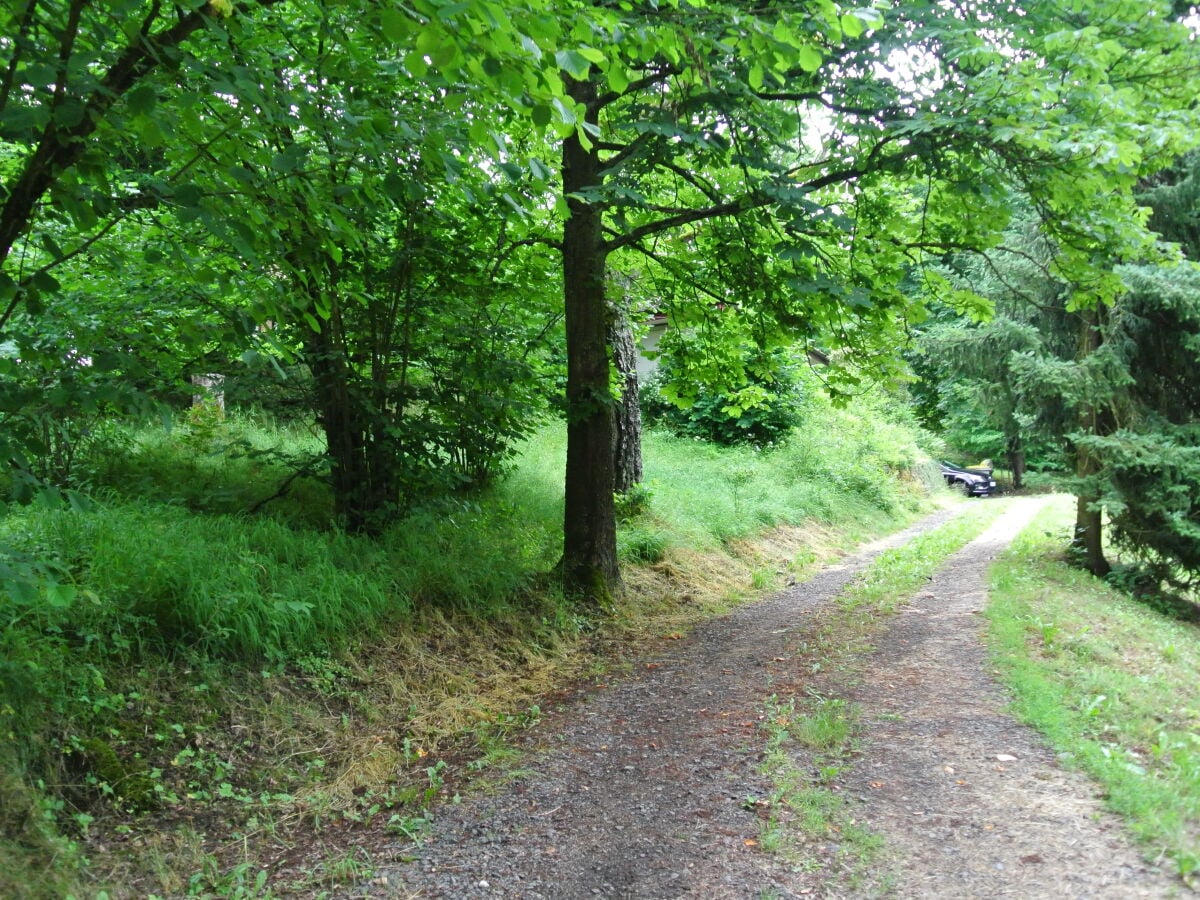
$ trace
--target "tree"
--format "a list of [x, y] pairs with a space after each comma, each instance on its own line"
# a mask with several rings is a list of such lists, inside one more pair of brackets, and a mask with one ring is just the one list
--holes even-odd
[[[129, 2], [127, 22], [139, 21], [139, 37], [127, 45], [116, 27], [98, 30], [96, 71], [130, 72], [105, 85], [102, 75], [79, 81], [83, 106], [62, 103], [75, 76], [47, 80], [39, 95], [27, 58], [11, 52], [8, 96], [35, 84], [31, 114], [18, 117], [21, 171], [42, 172], [6, 199], [6, 221], [18, 222], [83, 154], [83, 137], [97, 161], [86, 176], [102, 186], [115, 169], [102, 155], [125, 140], [96, 130], [122, 96], [131, 132], [154, 133], [165, 108], [185, 123], [195, 153], [145, 181], [143, 194], [175, 203], [186, 218], [239, 253], [267, 281], [277, 265], [288, 270], [315, 361], [342, 359], [330, 297], [348, 268], [361, 278], [368, 234], [384, 229], [382, 217], [346, 215], [402, 200], [378, 168], [436, 161], [450, 184], [468, 159], [476, 176], [457, 179], [469, 193], [484, 175], [500, 187], [494, 196], [537, 222], [552, 174], [543, 148], [524, 149], [522, 137], [559, 141], [558, 235], [522, 234], [513, 243], [541, 240], [561, 252], [567, 355], [568, 450], [562, 571], [567, 590], [600, 605], [618, 583], [613, 506], [613, 389], [607, 268], [613, 254], [639, 254], [651, 265], [664, 265], [662, 243], [725, 243], [730, 259], [707, 267], [716, 280], [697, 292], [723, 319], [744, 318], [765, 351], [793, 337], [827, 336], [876, 350], [897, 346], [925, 311], [900, 283], [915, 268], [933, 290], [946, 288], [924, 264], [952, 250], [986, 249], [999, 239], [1014, 186], [1026, 192], [1059, 248], [1058, 272], [1089, 298], [1104, 299], [1119, 288], [1104, 259], [1134, 258], [1146, 240], [1129, 190], [1181, 148], [1193, 114], [1182, 74], [1195, 69], [1187, 30], [1168, 21], [1165, 6], [1114, 0], [1023, 6], [904, 3], [883, 10], [842, 8], [830, 0], [794, 7], [668, 0], [649, 12], [630, 4], [529, 0], [500, 7], [489, 0], [358, 5], [289, 0], [278, 8], [314, 27], [307, 48], [278, 22], [257, 28], [263, 5], [175, 7], [193, 31], [165, 27], [158, 4]], [[298, 218], [283, 229], [263, 205], [247, 220], [219, 215], [198, 176], [217, 157], [225, 177], [257, 190], [273, 179]], [[135, 92], [155, 65], [186, 61], [175, 49], [206, 22], [201, 84], [189, 84], [190, 69]], [[75, 34], [70, 11], [95, 12], [81, 2], [26, 4], [32, 35]], [[383, 94], [398, 81], [433, 86], [425, 108], [390, 106]], [[57, 62], [74, 51], [48, 39], [36, 44], [51, 72], [74, 73]], [[264, 255], [260, 232], [290, 238], [290, 253]], [[78, 230], [99, 212], [65, 191]], [[316, 160], [327, 167], [321, 189], [296, 177]], [[253, 148], [259, 167], [240, 165], [227, 137]], [[39, 135], [57, 148], [50, 168], [39, 163]], [[21, 276], [22, 296], [29, 298], [38, 278]], [[969, 307], [977, 298], [951, 293], [953, 303]]]
[[[992, 245], [1008, 216], [1005, 184], [1022, 186], [1060, 244], [1059, 269], [1101, 300], [1117, 289], [1116, 280], [1095, 264], [1098, 246], [1116, 254], [1136, 252], [1147, 241], [1129, 193], [1139, 174], [1161, 166], [1185, 137], [1175, 129], [1189, 100], [1179, 90], [1174, 68], [1187, 51], [1187, 32], [1166, 22], [1160, 9], [1099, 2], [1069, 13], [1050, 3], [1019, 10], [907, 4], [884, 17], [820, 3], [801, 18], [775, 8], [760, 14], [733, 4], [679, 4], [644, 19], [632, 12], [598, 17], [627, 38], [590, 58], [568, 58], [566, 82], [581, 128], [563, 141], [563, 193], [569, 212], [563, 235], [569, 370], [569, 435], [564, 573], [569, 586], [595, 597], [617, 581], [611, 512], [611, 421], [603, 335], [606, 323], [604, 267], [609, 254], [629, 247], [653, 256], [652, 240], [674, 230], [720, 220], [752, 221], [777, 235], [775, 256], [791, 259], [791, 293], [775, 293], [751, 314], [765, 314], [764, 339], [786, 333], [790, 318], [806, 322], [859, 307], [859, 331], [890, 332], [903, 317], [922, 314], [898, 289], [896, 273], [928, 253]], [[1144, 129], [1152, 128], [1160, 154], [1142, 152]], [[914, 52], [901, 72], [895, 53]]]
[[609, 328], [608, 343], [612, 351], [613, 363], [619, 383], [620, 396], [615, 408], [613, 465], [614, 469], [614, 493], [627, 494], [643, 481], [644, 475], [641, 447], [641, 409], [637, 368], [638, 349], [636, 343], [627, 300], [616, 302]]
[[1113, 542], [1145, 564], [1152, 583], [1194, 587], [1200, 576], [1200, 444], [1200, 385], [1194, 377], [1200, 362], [1200, 213], [1197, 203], [1200, 156], [1193, 152], [1148, 182], [1142, 196], [1152, 210], [1151, 227], [1180, 250], [1186, 262], [1158, 266], [1130, 265], [1119, 267], [1128, 290], [1105, 321], [1105, 341], [1125, 377], [1123, 388], [1108, 412], [1108, 427], [1080, 441], [1095, 460], [1097, 493], [1110, 518]]
[[[375, 6], [353, 9], [316, 0], [291, 0], [278, 4], [188, 4], [129, 3], [120, 21], [90, 3], [29, 3], [15, 22], [4, 95], [6, 202], [2, 221], [32, 227], [20, 247], [18, 282], [8, 282], [3, 319], [16, 328], [0, 363], [11, 369], [58, 332], [41, 312], [62, 286], [50, 275], [105, 250], [105, 237], [156, 234], [146, 253], [173, 267], [177, 279], [168, 294], [197, 293], [241, 330], [233, 335], [245, 349], [256, 326], [269, 323], [274, 355], [299, 353], [312, 372], [319, 416], [327, 429], [338, 518], [352, 530], [377, 530], [419, 490], [485, 480], [511, 451], [512, 439], [534, 425], [542, 391], [534, 380], [540, 344], [554, 332], [555, 314], [536, 302], [523, 310], [514, 298], [536, 299], [544, 279], [538, 250], [520, 238], [516, 212], [505, 205], [521, 179], [505, 175], [507, 190], [455, 154], [495, 132], [495, 119], [482, 104], [465, 114], [437, 79], [415, 79], [377, 54], [404, 15]], [[76, 329], [42, 356], [61, 370], [63, 355], [88, 356]], [[85, 125], [66, 132], [51, 110], [88, 109]], [[8, 393], [7, 412], [30, 419], [22, 388]], [[45, 446], [29, 434], [9, 452], [27, 459]], [[54, 210], [38, 207], [36, 194], [57, 185]], [[38, 73], [60, 66], [58, 79], [39, 92]], [[175, 302], [176, 330], [195, 307]]]
[[1004, 457], [1015, 488], [1020, 488], [1030, 451], [1040, 466], [1062, 465], [1063, 436], [1068, 430], [1060, 398], [1027, 382], [1018, 371], [1022, 359], [1033, 357], [1067, 358], [1074, 352], [1078, 327], [1065, 307], [1069, 289], [1053, 272], [1053, 249], [1040, 233], [1030, 210], [1026, 209], [1006, 232], [1000, 245], [987, 253], [951, 257], [943, 268], [946, 278], [958, 289], [970, 290], [987, 299], [991, 308], [984, 318], [963, 316], [946, 307], [935, 307], [935, 314], [919, 330], [912, 362], [921, 382], [916, 388], [926, 425], [943, 434], [954, 449], [977, 458]]
[[[1193, 376], [1200, 359], [1200, 277], [1193, 263], [1174, 258], [1166, 245], [1144, 262], [1113, 267], [1124, 288], [1110, 303], [1071, 310], [1072, 286], [1052, 275], [1054, 245], [1016, 230], [987, 260], [956, 261], [955, 270], [995, 303], [996, 316], [985, 323], [938, 322], [922, 335], [928, 373], [942, 387], [944, 421], [959, 434], [968, 428], [955, 422], [995, 421], [999, 427], [1021, 428], [1022, 439], [1054, 444], [1073, 471], [1078, 501], [1073, 545], [1084, 568], [1100, 576], [1111, 569], [1104, 547], [1102, 513], [1108, 514], [1113, 542], [1146, 564], [1154, 582], [1188, 583], [1200, 572], [1200, 545], [1195, 538], [1198, 513], [1192, 500], [1200, 486], [1195, 440], [1200, 414], [1200, 393]], [[1152, 205], [1152, 226], [1186, 255], [1196, 253], [1194, 155], [1151, 179], [1152, 186], [1140, 195]]]
[[[205, 193], [198, 220], [217, 236], [224, 234], [248, 263], [261, 268], [269, 259], [279, 273], [278, 288], [260, 315], [276, 320], [298, 344], [295, 353], [311, 372], [315, 412], [326, 436], [337, 520], [350, 531], [379, 533], [421, 497], [490, 478], [520, 436], [538, 422], [533, 364], [557, 317], [543, 305], [539, 258], [520, 236], [522, 225], [509, 205], [520, 185], [496, 186], [471, 152], [471, 128], [494, 125], [492, 113], [462, 97], [444, 114], [430, 109], [448, 101], [448, 87], [433, 79], [418, 81], [378, 60], [373, 50], [382, 34], [346, 10], [321, 7], [320, 27], [312, 36], [284, 36], [286, 28], [268, 29], [269, 43], [259, 47], [237, 46], [233, 54], [249, 77], [232, 87], [240, 101], [217, 111], [217, 117], [238, 139]], [[255, 229], [222, 215], [214, 200], [235, 197]], [[274, 110], [273, 116], [245, 116], [245, 108]]]
[[[51, 474], [35, 457], [53, 451], [46, 441], [67, 439], [66, 418], [129, 395], [109, 384], [114, 366], [97, 364], [109, 358], [108, 348], [81, 348], [85, 334], [98, 332], [84, 323], [41, 325], [42, 309], [63, 288], [54, 272], [72, 260], [84, 259], [130, 215], [154, 200], [132, 188], [123, 173], [141, 168], [161, 143], [166, 96], [202, 97], [222, 59], [210, 37], [228, 29], [234, 9], [230, 2], [128, 2], [117, 6], [84, 0], [29, 0], [0, 9], [0, 162], [0, 369], [16, 380], [3, 392], [1, 414], [7, 426], [0, 442], [0, 456], [14, 463], [18, 485], [33, 473]], [[59, 388], [46, 396], [59, 397], [41, 415], [22, 398], [29, 365], [42, 365]], [[280, 0], [239, 3], [238, 25]], [[163, 74], [188, 70], [194, 81], [186, 86]], [[79, 370], [78, 359], [93, 359], [85, 378]], [[185, 172], [191, 163], [180, 163], [175, 174]]]
[[[55, 216], [66, 216], [81, 237], [109, 217], [118, 201], [110, 191], [108, 158], [127, 141], [118, 128], [154, 108], [163, 85], [149, 83], [148, 76], [161, 66], [180, 66], [185, 57], [183, 47], [203, 28], [220, 29], [233, 11], [230, 0], [213, 3], [128, 3], [117, 17], [109, 5], [82, 0], [66, 3], [31, 0], [0, 13], [0, 29], [6, 35], [3, 80], [0, 84], [0, 136], [8, 155], [0, 209], [0, 326], [4, 327], [22, 301], [36, 309], [39, 292], [55, 289], [48, 272], [63, 259], [85, 250], [87, 242], [73, 248], [46, 246], [51, 258], [31, 271], [21, 264], [14, 273], [10, 254], [45, 209], [42, 201], [54, 190]], [[255, 0], [242, 15], [280, 0]]]

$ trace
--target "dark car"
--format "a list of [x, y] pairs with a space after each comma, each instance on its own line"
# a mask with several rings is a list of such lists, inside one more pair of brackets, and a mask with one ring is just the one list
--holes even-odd
[[943, 461], [941, 465], [942, 474], [947, 484], [968, 496], [988, 496], [996, 489], [996, 483], [993, 477], [991, 468], [965, 468]]

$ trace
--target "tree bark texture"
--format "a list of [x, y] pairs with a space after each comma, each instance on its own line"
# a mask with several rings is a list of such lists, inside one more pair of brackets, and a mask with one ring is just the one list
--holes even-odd
[[1006, 454], [1008, 467], [1012, 478], [1012, 483], [1014, 490], [1022, 489], [1025, 470], [1025, 454], [1023, 444], [1020, 435], [1010, 435], [1006, 442]]
[[620, 379], [621, 397], [614, 411], [615, 417], [614, 448], [614, 491], [619, 494], [625, 493], [643, 481], [643, 460], [641, 450], [641, 422], [637, 368], [637, 349], [628, 313], [623, 307], [615, 311], [609, 331], [609, 340], [616, 370]]
[[[1076, 522], [1071, 547], [1078, 554], [1084, 569], [1098, 577], [1104, 577], [1112, 569], [1103, 551], [1102, 512], [1099, 506], [1099, 496], [1096, 490], [1088, 486], [1090, 481], [1099, 471], [1099, 462], [1088, 448], [1075, 445], [1076, 476], [1081, 480], [1077, 502]], [[1079, 353], [1077, 359], [1085, 360], [1099, 349], [1102, 339], [1099, 308], [1080, 311]], [[1079, 430], [1085, 434], [1101, 434], [1104, 416], [1096, 404], [1084, 401], [1079, 412]]]
[[[562, 163], [563, 189], [569, 209], [562, 245], [567, 362], [567, 450], [562, 574], [565, 593], [603, 608], [619, 584], [613, 490], [614, 419], [610, 389], [607, 338], [610, 313], [605, 296], [606, 252], [602, 232], [602, 208], [576, 195], [601, 184], [599, 153], [594, 146], [586, 149], [575, 135], [564, 141]], [[594, 119], [595, 84], [567, 79], [570, 96], [588, 107]]]

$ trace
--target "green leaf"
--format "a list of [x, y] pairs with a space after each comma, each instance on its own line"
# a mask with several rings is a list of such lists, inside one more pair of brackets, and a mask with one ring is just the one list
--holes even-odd
[[575, 50], [558, 51], [555, 55], [556, 62], [561, 69], [577, 80], [585, 80], [588, 76], [590, 69], [590, 63], [585, 57]]
[[567, 105], [557, 97], [551, 99], [554, 107], [558, 114], [561, 125], [569, 126], [566, 134], [572, 133], [578, 120], [573, 107]]
[[437, 67], [444, 70], [451, 69], [460, 57], [460, 48], [456, 43], [450, 42], [446, 42], [437, 47], [431, 55], [432, 60]]
[[429, 66], [424, 53], [414, 50], [405, 55], [404, 60], [404, 68], [411, 76], [417, 79], [423, 79], [428, 72]]
[[823, 61], [821, 53], [815, 48], [809, 45], [805, 45], [797, 49], [797, 61], [803, 71], [810, 72], [816, 72], [820, 67]]
[[530, 37], [526, 35], [521, 35], [520, 40], [521, 46], [533, 57], [535, 61], [540, 61], [543, 55], [542, 51], [538, 44]]
[[385, 38], [395, 43], [406, 43], [409, 39], [409, 27], [410, 21], [406, 15], [394, 7], [385, 6], [380, 9], [380, 22], [381, 30]]
[[45, 271], [39, 271], [33, 275], [30, 283], [40, 292], [53, 293], [61, 289], [61, 284], [53, 275]]
[[0, 139], [19, 141], [25, 139], [34, 132], [43, 128], [49, 119], [49, 110], [44, 106], [28, 107], [23, 107], [11, 102], [0, 112]]
[[148, 115], [156, 107], [158, 96], [154, 88], [146, 84], [142, 84], [130, 91], [126, 96], [126, 105], [130, 112], [138, 116]]

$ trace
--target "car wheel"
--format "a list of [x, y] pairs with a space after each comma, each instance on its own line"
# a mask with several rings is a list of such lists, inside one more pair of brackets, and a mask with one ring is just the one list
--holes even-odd
[[962, 492], [964, 496], [969, 497], [972, 495], [972, 486], [969, 482], [961, 481], [957, 483], [958, 489]]

